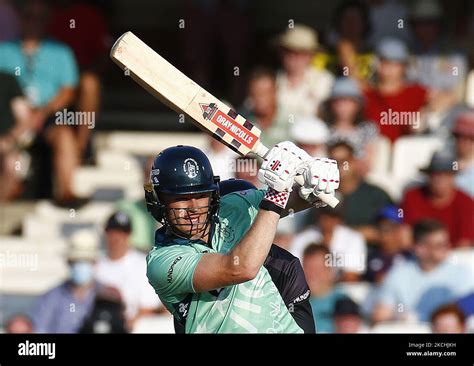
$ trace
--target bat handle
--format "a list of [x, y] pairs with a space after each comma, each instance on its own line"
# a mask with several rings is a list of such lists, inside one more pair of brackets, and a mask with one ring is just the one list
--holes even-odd
[[[334, 196], [326, 193], [320, 193], [318, 196], [322, 201], [330, 206], [330, 207], [334, 208], [339, 204], [339, 200]], [[254, 150], [257, 155], [263, 158], [267, 155], [269, 149], [261, 143], [260, 143], [258, 147]], [[298, 175], [296, 176], [295, 177], [295, 182], [301, 186], [304, 184], [304, 179], [302, 175]]]

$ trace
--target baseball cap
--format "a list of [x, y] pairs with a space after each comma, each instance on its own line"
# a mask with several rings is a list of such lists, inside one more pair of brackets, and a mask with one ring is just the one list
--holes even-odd
[[108, 219], [105, 226], [105, 230], [111, 230], [111, 229], [124, 231], [125, 232], [131, 232], [131, 222], [129, 217], [125, 212], [121, 211], [117, 211], [112, 214]]
[[333, 316], [351, 315], [360, 316], [360, 310], [359, 306], [355, 301], [350, 298], [345, 296], [337, 300], [335, 304], [334, 312]]
[[453, 172], [454, 174], [453, 167], [453, 163], [455, 159], [451, 153], [443, 151], [438, 151], [433, 154], [431, 159], [429, 165], [425, 167], [420, 169], [420, 171], [425, 173], [438, 172]]
[[404, 223], [402, 219], [399, 215], [399, 207], [398, 207], [394, 205], [387, 205], [379, 210], [376, 216], [376, 222], [378, 222], [385, 219], [399, 224]]
[[474, 137], [474, 110], [470, 110], [472, 111], [467, 111], [459, 114], [455, 120], [453, 130], [452, 129], [453, 134], [465, 136]]
[[319, 45], [317, 34], [315, 30], [310, 27], [300, 24], [296, 24], [293, 28], [289, 28], [283, 33], [279, 36], [277, 42], [280, 46], [291, 50], [300, 51], [313, 52], [318, 49]]
[[394, 38], [385, 38], [381, 40], [377, 46], [376, 53], [378, 57], [384, 59], [392, 61], [406, 62], [409, 57], [409, 53], [407, 48], [404, 42], [398, 39]]
[[329, 138], [329, 130], [324, 121], [318, 118], [314, 117], [307, 117], [307, 118], [296, 120], [292, 126], [290, 130], [290, 134], [293, 140], [298, 143], [313, 145], [325, 144]]
[[349, 77], [340, 77], [335, 80], [331, 91], [330, 98], [331, 99], [346, 97], [351, 98], [358, 100], [359, 102], [362, 101], [362, 94], [358, 85], [356, 81]]
[[92, 261], [96, 260], [98, 255], [99, 249], [99, 238], [93, 231], [85, 229], [81, 229], [73, 233], [69, 241], [69, 246], [67, 254], [67, 259], [70, 261], [76, 261], [83, 260]]

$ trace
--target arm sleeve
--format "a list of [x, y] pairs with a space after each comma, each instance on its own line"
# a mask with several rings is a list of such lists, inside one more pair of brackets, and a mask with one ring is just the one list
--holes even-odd
[[193, 248], [182, 246], [178, 246], [178, 248], [162, 247], [151, 253], [147, 259], [147, 276], [149, 282], [162, 299], [175, 296], [181, 294], [190, 293], [194, 293], [193, 282], [193, 277], [195, 269], [204, 253], [197, 253]]
[[387, 275], [386, 279], [382, 283], [377, 295], [376, 299], [375, 304], [382, 304], [388, 306], [395, 307], [397, 303], [397, 292], [396, 288], [398, 280], [397, 271], [395, 266]]

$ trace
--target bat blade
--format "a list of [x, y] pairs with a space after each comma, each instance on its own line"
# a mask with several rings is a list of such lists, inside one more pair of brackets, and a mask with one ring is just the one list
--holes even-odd
[[[204, 131], [220, 141], [236, 152], [245, 156], [252, 152], [263, 158], [269, 150], [261, 143], [260, 138], [261, 131], [244, 117], [240, 115], [189, 78], [157, 53], [131, 32], [127, 32], [118, 38], [111, 50], [110, 57], [118, 65], [139, 84], [163, 103], [179, 113], [185, 113], [199, 127]], [[337, 205], [338, 201], [335, 197], [322, 193], [319, 197], [326, 203], [333, 207]], [[301, 176], [296, 180], [301, 185]]]

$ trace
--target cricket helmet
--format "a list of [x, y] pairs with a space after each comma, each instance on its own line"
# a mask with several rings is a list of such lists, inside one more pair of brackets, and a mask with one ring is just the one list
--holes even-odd
[[171, 227], [166, 214], [166, 208], [164, 203], [160, 201], [160, 196], [167, 195], [182, 195], [208, 193], [210, 194], [210, 202], [208, 208], [208, 214], [206, 222], [206, 229], [216, 216], [219, 202], [219, 177], [214, 175], [210, 162], [206, 155], [199, 149], [191, 146], [178, 145], [178, 146], [168, 148], [159, 153], [154, 160], [150, 172], [150, 180], [148, 184], [145, 184], [145, 197], [148, 210], [155, 219], [173, 231], [176, 235], [183, 236], [179, 229]]

